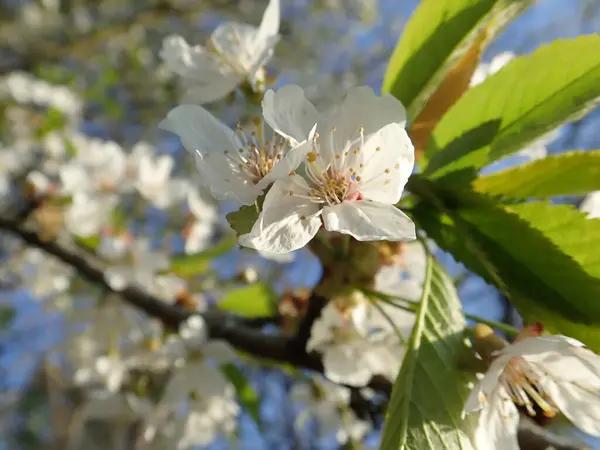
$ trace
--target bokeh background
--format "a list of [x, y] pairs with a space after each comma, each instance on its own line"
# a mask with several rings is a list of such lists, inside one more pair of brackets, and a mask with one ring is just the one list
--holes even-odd
[[[116, 142], [128, 149], [141, 139], [155, 144], [160, 152], [173, 153], [184, 170], [194, 168], [184, 157], [178, 139], [157, 129], [157, 124], [176, 103], [180, 94], [175, 80], [163, 67], [157, 53], [164, 37], [174, 32], [200, 44], [222, 20], [234, 20], [258, 24], [267, 2], [262, 0], [92, 0], [0, 0], [0, 105], [7, 105], [23, 94], [7, 81], [14, 72], [27, 72], [53, 84], [68, 85], [83, 101], [78, 124], [81, 133]], [[418, 0], [282, 0], [281, 41], [268, 68], [277, 86], [293, 82], [302, 86], [316, 104], [325, 107], [341, 99], [349, 87], [365, 83], [379, 90], [390, 54]], [[20, 272], [20, 286], [0, 290], [0, 449], [47, 449], [50, 423], [47, 391], [39, 376], [40, 361], [64, 338], [64, 319], [58, 311], [43, 307], [34, 285], [35, 269]], [[296, 378], [280, 370], [251, 365], [244, 369], [260, 398], [260, 429], [247, 412], [240, 416], [237, 440], [219, 439], [206, 448], [262, 450], [309, 449], [320, 450], [341, 448], [333, 436], [317, 437], [318, 424], [310, 423], [300, 430], [293, 427], [298, 408], [287, 395]], [[510, 26], [483, 55], [483, 61], [490, 61], [497, 54], [508, 50], [520, 55], [554, 39], [600, 32], [600, 0], [540, 0]], [[214, 261], [214, 269], [221, 279], [232, 279], [249, 268], [280, 290], [315, 284], [319, 276], [318, 263], [306, 252], [299, 252], [291, 263], [275, 264], [237, 250]], [[459, 294], [467, 312], [495, 320], [517, 323], [519, 318], [500, 294], [477, 277], [466, 273], [447, 255], [440, 255], [454, 276], [461, 277]], [[600, 111], [564, 127], [547, 147], [549, 153], [600, 148]], [[53, 127], [51, 113], [33, 103], [28, 117], [12, 117], [4, 106], [0, 106], [0, 151], [18, 155], [21, 149], [6, 137], [14, 135], [13, 127]], [[240, 97], [210, 107], [213, 113], [230, 124], [252, 113]], [[144, 214], [143, 233], [160, 238], [166, 218], [155, 210]], [[9, 269], [11, 255], [10, 242], [0, 241], [2, 281], [14, 275]], [[382, 417], [364, 441], [365, 449], [377, 449]], [[568, 426], [557, 424], [560, 432], [578, 440], [586, 439]], [[600, 443], [586, 441], [591, 448], [600, 448]], [[568, 198], [562, 201], [577, 203], [582, 199]]]

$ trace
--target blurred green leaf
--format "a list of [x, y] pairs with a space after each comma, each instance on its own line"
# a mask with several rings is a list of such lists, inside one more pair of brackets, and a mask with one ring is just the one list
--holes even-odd
[[403, 103], [407, 109], [409, 119], [416, 117], [442, 81], [445, 75], [471, 45], [484, 27], [489, 38], [493, 37], [510, 21], [531, 4], [532, 0], [422, 0], [410, 19], [390, 60], [384, 79], [382, 91], [391, 93]]
[[[600, 234], [576, 211], [568, 215], [565, 208], [539, 203], [509, 206], [496, 203], [490, 198], [470, 191], [452, 192], [445, 186], [440, 185], [432, 197], [413, 208], [414, 219], [440, 247], [449, 252], [458, 260], [506, 293], [526, 321], [540, 321], [550, 330], [577, 338], [596, 350], [600, 349], [600, 303], [595, 300], [600, 297], [600, 271], [597, 267], [595, 250], [600, 243]], [[432, 183], [434, 192], [437, 187]]]
[[[580, 117], [596, 105], [600, 96], [600, 41], [600, 35], [590, 35], [571, 39], [555, 41], [538, 49], [530, 55], [514, 59], [505, 67], [469, 91], [452, 107], [435, 128], [424, 156], [429, 162], [425, 173], [437, 177], [455, 171], [464, 170], [465, 178], [472, 178], [479, 169], [526, 146], [564, 122]], [[552, 70], [558, 66], [560, 70]]]
[[59, 110], [51, 107], [47, 109], [47, 110], [40, 124], [35, 133], [37, 137], [42, 137], [51, 132], [57, 130], [64, 128], [67, 123], [67, 120], [63, 113]]
[[277, 293], [269, 286], [261, 283], [257, 283], [248, 286], [234, 289], [227, 292], [217, 305], [219, 309], [232, 312], [240, 316], [249, 318], [262, 317], [270, 317], [276, 314], [275, 304], [278, 297]]
[[593, 151], [576, 151], [554, 155], [519, 166], [478, 178], [473, 182], [475, 190], [488, 194], [505, 196], [512, 198], [540, 198], [563, 195], [581, 195], [600, 189], [600, 150]]
[[191, 255], [184, 255], [173, 257], [171, 261], [171, 265], [169, 271], [183, 278], [200, 274], [205, 272], [209, 269], [211, 261], [215, 258], [224, 254], [231, 250], [237, 244], [237, 239], [233, 238], [225, 238], [218, 243], [213, 247], [205, 251]]
[[0, 329], [4, 329], [4, 328], [8, 327], [14, 318], [16, 313], [14, 309], [14, 308], [11, 307], [6, 305], [1, 305], [0, 308]]
[[462, 408], [469, 393], [468, 383], [473, 382], [475, 378], [458, 369], [458, 362], [465, 353], [464, 334], [465, 323], [457, 293], [451, 279], [442, 267], [429, 256], [423, 295], [417, 310], [416, 321], [408, 343], [400, 372], [394, 385], [379, 450], [424, 450], [453, 449], [470, 450], [474, 449], [469, 437], [476, 423], [476, 418], [470, 417], [461, 421]]
[[81, 246], [90, 250], [93, 250], [97, 248], [100, 244], [101, 240], [101, 236], [99, 235], [95, 235], [93, 236], [89, 236], [83, 237], [77, 236], [75, 237], [75, 241]]
[[221, 366], [222, 371], [226, 377], [235, 387], [240, 403], [246, 408], [248, 412], [255, 421], [260, 425], [260, 400], [256, 391], [250, 384], [244, 374], [232, 363], [228, 363]]
[[226, 218], [231, 227], [236, 233], [239, 236], [250, 232], [260, 213], [265, 196], [263, 195], [257, 199], [257, 202], [253, 205], [241, 206], [239, 210], [226, 215]]

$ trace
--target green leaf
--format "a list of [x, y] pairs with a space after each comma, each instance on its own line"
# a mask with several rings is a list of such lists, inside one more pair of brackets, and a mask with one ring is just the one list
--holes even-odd
[[46, 112], [39, 127], [36, 129], [35, 133], [37, 137], [43, 137], [50, 132], [64, 128], [67, 124], [67, 120], [64, 114], [60, 110], [50, 107]]
[[6, 328], [10, 325], [14, 318], [16, 314], [15, 310], [11, 307], [6, 305], [0, 305], [0, 331]]
[[87, 249], [92, 250], [96, 249], [100, 244], [101, 240], [101, 236], [99, 235], [91, 235], [93, 236], [88, 236], [84, 237], [76, 236], [75, 238], [75, 242], [81, 246]]
[[[481, 168], [524, 147], [563, 123], [580, 117], [596, 105], [600, 96], [600, 41], [600, 35], [588, 35], [574, 39], [560, 40], [541, 47], [530, 55], [516, 58], [498, 72], [467, 92], [448, 112], [435, 128], [424, 156], [430, 161], [425, 174], [438, 176], [462, 169], [469, 169], [471, 178]], [[551, 70], [558, 67], [562, 70]]]
[[231, 227], [236, 233], [238, 237], [243, 234], [246, 234], [250, 232], [260, 213], [265, 196], [264, 194], [263, 196], [259, 197], [254, 205], [244, 205], [237, 211], [227, 214], [226, 217]]
[[486, 176], [479, 177], [474, 182], [474, 189], [480, 192], [514, 198], [526, 198], [533, 197], [540, 198], [563, 195], [582, 195], [595, 190], [600, 190], [600, 150], [593, 151], [575, 151], [551, 156]]
[[561, 250], [579, 263], [586, 272], [595, 277], [600, 279], [600, 254], [597, 250], [600, 243], [600, 219], [586, 219], [587, 215], [571, 205], [552, 205], [547, 202], [531, 202], [511, 206], [510, 210], [526, 221], [534, 228], [542, 233]]
[[275, 304], [278, 296], [274, 290], [269, 286], [264, 284], [257, 283], [247, 286], [231, 290], [218, 302], [218, 308], [222, 310], [229, 311], [246, 318], [269, 317], [273, 316], [276, 312]]
[[[541, 321], [547, 328], [578, 339], [595, 349], [600, 349], [600, 303], [596, 301], [600, 294], [600, 279], [596, 277], [600, 269], [591, 266], [589, 252], [595, 247], [593, 240], [598, 232], [592, 232], [592, 225], [583, 223], [581, 218], [564, 223], [565, 209], [541, 204], [507, 206], [495, 203], [489, 198], [471, 191], [460, 194], [439, 188], [435, 200], [417, 205], [413, 210], [415, 220], [439, 246], [450, 253], [469, 268], [503, 291], [515, 305], [526, 321]], [[581, 252], [587, 246], [586, 253]]]
[[260, 423], [260, 400], [256, 391], [250, 384], [244, 374], [232, 363], [221, 365], [221, 369], [226, 378], [234, 385], [240, 402], [247, 410], [253, 419], [258, 423]]
[[417, 8], [408, 23], [391, 58], [384, 79], [382, 91], [391, 93], [405, 105], [410, 119], [416, 117], [432, 94], [437, 88], [446, 73], [470, 46], [484, 27], [490, 38], [503, 28], [506, 24], [531, 4], [532, 0], [423, 0]]
[[457, 369], [457, 363], [466, 350], [463, 332], [465, 325], [459, 300], [452, 281], [443, 268], [429, 256], [423, 294], [418, 308], [415, 325], [409, 340], [401, 369], [393, 389], [382, 437], [380, 450], [424, 450], [455, 449], [470, 450], [474, 448], [469, 437], [475, 419], [469, 415], [465, 421], [461, 420], [462, 409], [469, 392], [467, 384], [475, 378]]
[[222, 240], [210, 249], [193, 255], [185, 255], [173, 257], [171, 261], [171, 265], [168, 271], [184, 278], [200, 274], [206, 272], [210, 266], [210, 262], [215, 258], [224, 254], [231, 250], [237, 244], [237, 239], [233, 238], [227, 238]]

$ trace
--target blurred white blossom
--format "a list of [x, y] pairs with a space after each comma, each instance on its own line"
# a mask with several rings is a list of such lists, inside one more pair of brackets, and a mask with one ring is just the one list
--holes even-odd
[[245, 81], [249, 82], [255, 92], [263, 92], [265, 84], [265, 73], [264, 66], [272, 56], [273, 50], [279, 39], [279, 27], [280, 15], [279, 0], [271, 0], [265, 12], [259, 28], [245, 24], [233, 22], [222, 23], [212, 34], [209, 45], [205, 47], [200, 45], [190, 46], [183, 37], [176, 35], [169, 36], [164, 40], [160, 55], [170, 70], [180, 76], [183, 85], [186, 89], [186, 102], [201, 104], [215, 101], [224, 97]]

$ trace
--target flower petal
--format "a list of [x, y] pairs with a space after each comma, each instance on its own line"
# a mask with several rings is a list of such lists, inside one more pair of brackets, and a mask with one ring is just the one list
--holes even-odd
[[369, 86], [359, 86], [350, 90], [334, 116], [330, 119], [327, 129], [337, 128], [333, 135], [333, 151], [340, 151], [345, 148], [348, 142], [355, 141], [359, 136], [359, 131], [362, 127], [365, 136], [371, 135], [390, 123], [398, 123], [404, 128], [406, 121], [406, 112], [402, 103], [390, 94], [376, 95]]
[[218, 56], [211, 53], [201, 46], [190, 46], [184, 38], [178, 35], [171, 35], [164, 38], [159, 55], [166, 65], [169, 70], [186, 79], [206, 83], [212, 80], [216, 80], [223, 75], [219, 66]]
[[255, 62], [254, 47], [258, 33], [258, 29], [252, 25], [235, 22], [225, 22], [218, 26], [211, 35], [211, 41], [215, 49], [221, 58], [237, 71], [239, 75], [246, 76]]
[[234, 74], [221, 74], [218, 79], [210, 79], [205, 81], [192, 83], [185, 83], [186, 87], [185, 94], [183, 99], [186, 103], [203, 104], [215, 102], [223, 98], [236, 89], [241, 82], [241, 77]]
[[482, 380], [472, 389], [470, 394], [465, 403], [463, 410], [463, 416], [486, 407], [490, 402], [490, 398], [496, 394], [497, 389], [499, 389], [499, 378], [511, 358], [510, 356], [502, 355], [494, 360]]
[[358, 184], [358, 188], [363, 197], [383, 203], [395, 204], [400, 200], [403, 190], [414, 168], [414, 148], [411, 141], [403, 127], [395, 122], [386, 126], [370, 137], [361, 150], [364, 154], [364, 166], [360, 172], [361, 180]]
[[262, 102], [263, 114], [265, 120], [276, 132], [295, 143], [301, 142], [307, 139], [311, 131], [320, 119], [320, 115], [311, 102], [307, 100], [302, 89], [296, 85], [288, 85], [275, 91], [269, 89], [265, 94]]
[[317, 233], [321, 225], [319, 205], [294, 195], [289, 195], [290, 190], [303, 195], [308, 195], [308, 185], [301, 177], [294, 175], [285, 180], [279, 180], [275, 182], [267, 194], [263, 205], [263, 209], [250, 233], [240, 236], [239, 243], [244, 246], [273, 253], [287, 253], [305, 246]]
[[520, 450], [518, 442], [517, 433], [519, 421], [519, 413], [512, 401], [508, 400], [508, 396], [503, 387], [499, 386], [495, 393], [491, 396], [489, 405], [482, 410], [479, 418], [479, 422], [474, 434], [475, 447], [479, 450], [494, 450], [498, 449], [507, 450]]
[[328, 348], [324, 353], [323, 357], [324, 373], [327, 378], [333, 382], [358, 387], [366, 386], [373, 376], [372, 369], [365, 364], [362, 355], [357, 355], [357, 349], [351, 345], [340, 345]]
[[262, 49], [264, 45], [269, 39], [278, 35], [280, 26], [280, 4], [279, 0], [270, 0], [269, 4], [265, 10], [263, 17], [256, 36], [255, 45], [255, 49]]
[[253, 184], [252, 180], [229, 158], [224, 154], [205, 154], [203, 157], [200, 153], [196, 153], [196, 165], [199, 172], [202, 183], [209, 188], [213, 197], [219, 200], [223, 200], [232, 199], [244, 205], [249, 205], [253, 204], [261, 193], [262, 189]]
[[591, 390], [585, 386], [581, 386], [575, 383], [555, 381], [548, 376], [540, 379], [540, 383], [554, 403], [560, 410], [576, 427], [589, 434], [595, 436], [600, 436], [600, 407], [599, 394], [598, 390]]
[[266, 63], [271, 57], [275, 46], [279, 40], [280, 14], [280, 5], [279, 0], [271, 0], [265, 11], [260, 25], [255, 37], [252, 48], [252, 63], [249, 69], [249, 76], [253, 86], [258, 81], [257, 73]]
[[234, 131], [232, 130], [202, 107], [195, 105], [180, 105], [171, 110], [163, 121], [159, 123], [159, 127], [178, 135], [186, 149], [193, 154], [197, 152], [204, 156], [213, 153], [223, 154], [224, 151], [238, 150], [242, 146]]
[[323, 212], [323, 220], [327, 231], [336, 231], [350, 235], [360, 241], [375, 241], [380, 240], [397, 241], [412, 240], [416, 239], [415, 226], [411, 219], [394, 206], [365, 200], [359, 201], [345, 201], [340, 204], [324, 207]]

